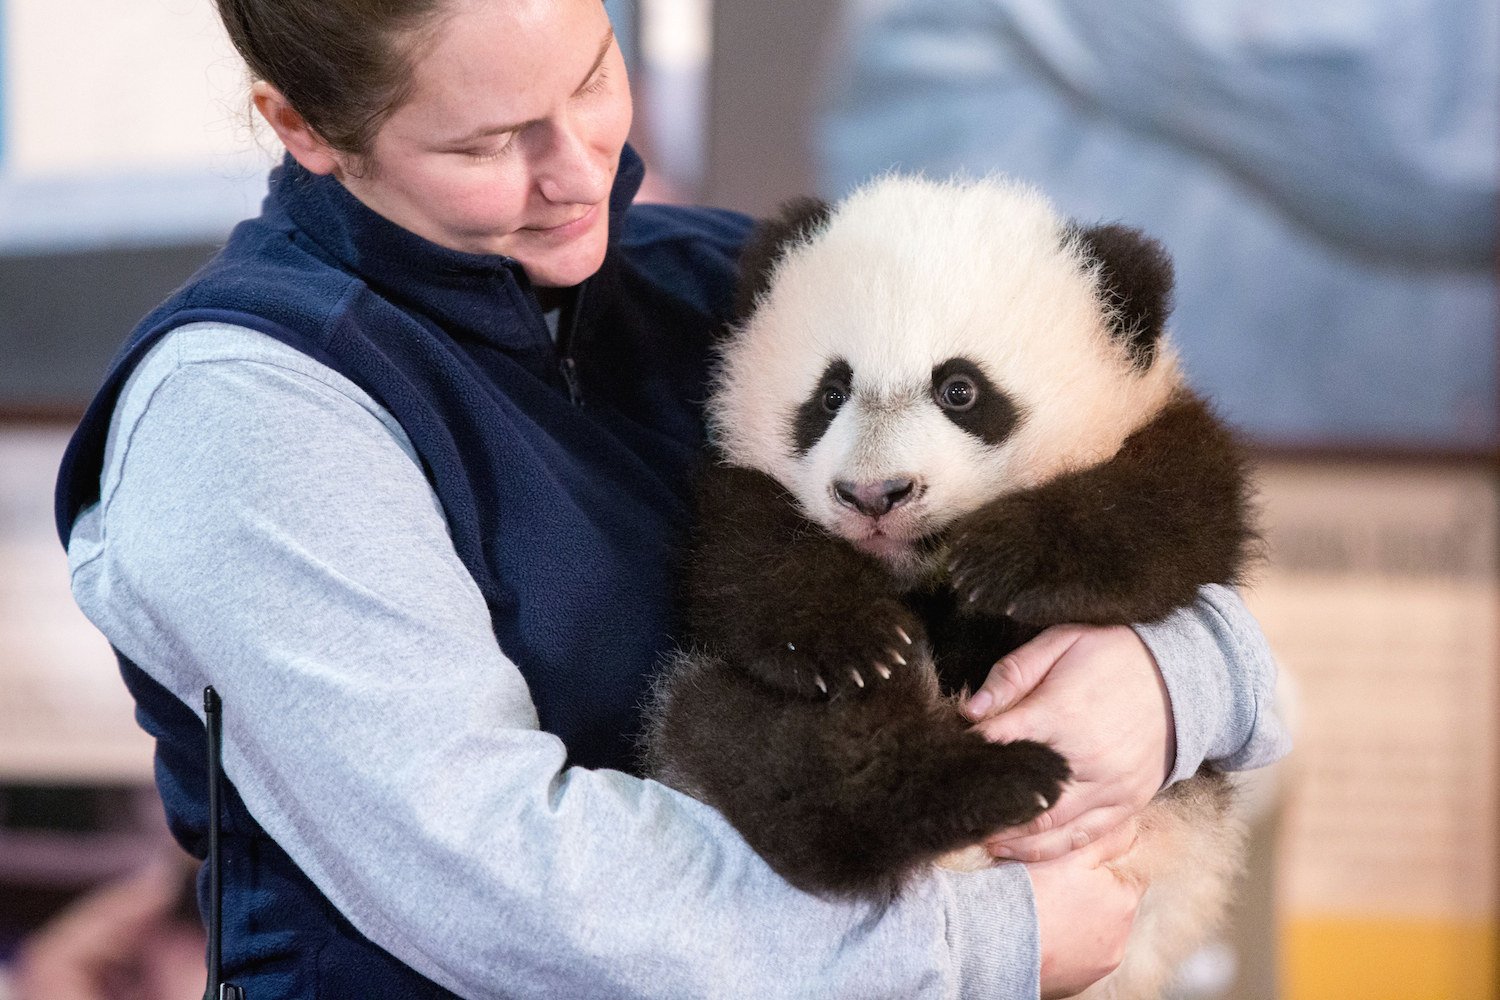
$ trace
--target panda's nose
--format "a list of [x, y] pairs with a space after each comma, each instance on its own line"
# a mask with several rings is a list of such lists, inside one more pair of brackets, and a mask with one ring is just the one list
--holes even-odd
[[914, 480], [910, 478], [900, 478], [861, 483], [840, 480], [834, 483], [834, 491], [838, 501], [870, 517], [879, 517], [910, 499], [914, 491]]

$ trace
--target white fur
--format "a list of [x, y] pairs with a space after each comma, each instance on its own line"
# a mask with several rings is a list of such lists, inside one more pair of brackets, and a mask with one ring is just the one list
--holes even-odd
[[[911, 476], [921, 480], [920, 496], [885, 517], [888, 532], [908, 539], [934, 530], [994, 498], [1109, 459], [1128, 435], [1160, 410], [1180, 381], [1174, 354], [1165, 342], [1145, 373], [1131, 368], [1127, 349], [1108, 333], [1110, 307], [1099, 293], [1093, 268], [1048, 200], [1031, 188], [999, 179], [947, 182], [893, 176], [874, 181], [836, 206], [827, 226], [809, 241], [791, 248], [776, 265], [769, 290], [722, 356], [710, 417], [715, 439], [732, 463], [764, 470], [791, 490], [812, 520], [852, 538], [864, 528], [831, 494], [835, 478], [864, 482]], [[996, 448], [959, 429], [932, 400], [930, 382], [934, 366], [957, 356], [974, 361], [1026, 414], [1015, 434]], [[804, 456], [794, 454], [791, 422], [831, 360], [845, 358], [854, 372], [851, 398], [816, 445]]]

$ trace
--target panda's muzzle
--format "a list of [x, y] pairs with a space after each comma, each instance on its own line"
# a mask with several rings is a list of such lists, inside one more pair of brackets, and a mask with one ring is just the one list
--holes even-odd
[[856, 483], [844, 480], [836, 481], [833, 485], [834, 494], [840, 503], [872, 518], [877, 518], [904, 504], [916, 494], [916, 481], [910, 478], [896, 478], [863, 483]]

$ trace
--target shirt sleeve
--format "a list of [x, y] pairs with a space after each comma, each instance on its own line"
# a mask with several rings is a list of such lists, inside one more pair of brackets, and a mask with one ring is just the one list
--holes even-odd
[[1205, 760], [1221, 770], [1240, 770], [1266, 766], [1290, 751], [1291, 741], [1274, 709], [1277, 666], [1262, 632], [1235, 589], [1215, 585], [1202, 588], [1198, 603], [1154, 624], [1135, 627], [1155, 658], [1168, 688], [1177, 736], [1177, 756], [1169, 783], [1192, 776]]
[[563, 743], [541, 730], [523, 677], [497, 645], [482, 597], [453, 550], [439, 506], [403, 433], [373, 400], [332, 371], [252, 331], [199, 325], [173, 331], [136, 370], [116, 411], [100, 502], [80, 516], [69, 551], [75, 597], [115, 646], [192, 707], [211, 681], [226, 703], [224, 767], [254, 817], [363, 934], [421, 973], [469, 1000], [494, 997], [1036, 997], [1039, 952], [1030, 883], [1019, 865], [968, 875], [934, 871], [885, 909], [825, 900], [794, 890], [771, 871], [716, 811], [657, 783], [612, 771], [566, 768]]

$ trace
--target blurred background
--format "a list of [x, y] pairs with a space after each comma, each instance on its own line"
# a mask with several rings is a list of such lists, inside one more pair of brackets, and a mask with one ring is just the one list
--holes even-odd
[[[1292, 758], [1250, 779], [1246, 807], [1255, 831], [1252, 864], [1232, 926], [1186, 970], [1180, 996], [1302, 1000], [1500, 999], [1496, 912], [1500, 893], [1500, 588], [1497, 584], [1500, 367], [1496, 288], [1500, 174], [1500, 6], [1489, 0], [774, 0], [610, 0], [638, 102], [634, 141], [650, 164], [649, 199], [709, 202], [763, 215], [796, 194], [835, 196], [884, 169], [1017, 175], [1038, 185], [1080, 221], [1126, 221], [1162, 239], [1175, 258], [1179, 281], [1173, 330], [1190, 376], [1256, 444], [1269, 560], [1247, 591], [1289, 679], [1282, 700], [1298, 740]], [[173, 852], [151, 789], [151, 742], [136, 727], [108, 647], [72, 604], [51, 518], [50, 486], [63, 445], [121, 338], [255, 209], [278, 149], [251, 121], [245, 76], [206, 0], [0, 0], [0, 970], [79, 932], [166, 964], [202, 951], [177, 906], [188, 865]], [[20, 986], [0, 971], [0, 1000], [18, 998]], [[198, 985], [139, 994], [196, 996]], [[161, 900], [151, 914], [117, 901]]]

